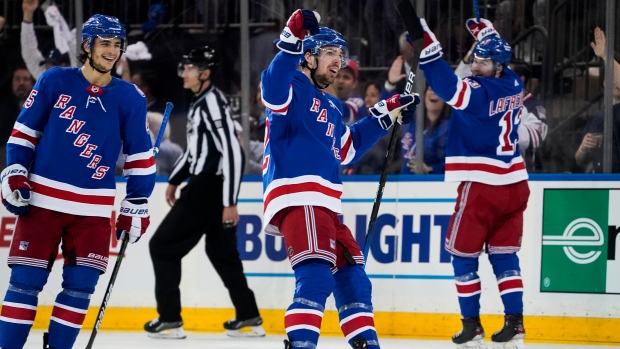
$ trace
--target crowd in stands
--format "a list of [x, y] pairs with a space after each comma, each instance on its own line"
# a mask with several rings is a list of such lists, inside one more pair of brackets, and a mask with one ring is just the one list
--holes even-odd
[[[157, 130], [167, 100], [174, 102], [176, 107], [161, 148], [172, 155], [158, 157], [158, 175], [166, 175], [184, 145], [185, 114], [191, 97], [184, 91], [176, 70], [182, 52], [200, 42], [211, 42], [221, 53], [221, 68], [214, 80], [228, 94], [239, 94], [239, 50], [225, 40], [236, 37], [227, 32], [216, 36], [194, 35], [178, 27], [165, 29], [158, 25], [169, 20], [165, 4], [154, 4], [144, 13], [140, 28], [128, 30], [128, 48], [115, 72], [117, 76], [135, 84], [147, 97], [151, 130]], [[4, 147], [23, 103], [41, 73], [54, 66], [77, 66], [75, 51], [75, 34], [53, 1], [22, 0], [22, 21], [18, 32], [6, 30], [5, 20], [0, 12], [0, 49], [4, 56], [0, 60], [0, 146]], [[414, 51], [405, 33], [397, 33], [402, 27], [385, 25], [381, 31], [372, 31], [369, 36], [371, 43], [387, 39], [389, 49], [358, 52], [360, 60], [354, 56], [347, 67], [341, 69], [333, 85], [325, 89], [343, 102], [345, 123], [351, 124], [366, 116], [369, 106], [396, 93], [402, 93]], [[423, 132], [423, 149], [419, 153], [416, 144], [416, 124], [399, 129], [397, 148], [389, 162], [388, 174], [443, 174], [445, 166], [444, 153], [451, 110], [428, 88], [421, 92], [424, 108], [418, 108], [424, 115]], [[281, 22], [279, 18], [255, 11], [259, 21], [267, 24], [251, 30], [250, 59], [252, 95], [250, 118], [250, 149], [245, 149], [248, 160], [244, 174], [262, 175], [262, 151], [265, 128], [265, 111], [260, 99], [260, 73], [277, 53], [273, 40], [278, 37]], [[531, 88], [533, 80], [540, 81], [540, 76], [535, 77], [530, 60], [514, 57], [511, 67], [524, 82], [522, 122], [519, 126], [520, 147], [529, 172], [549, 172], [541, 153], [548, 130], [549, 117], [538, 90]], [[516, 1], [497, 1], [495, 24], [499, 33], [513, 39], [530, 25], [542, 25], [546, 17], [544, 0]], [[572, 172], [602, 172], [602, 153], [601, 140], [603, 113], [588, 111], [587, 122], [579, 143], [574, 146], [574, 158], [563, 159], [567, 164], [562, 170]], [[443, 55], [462, 77], [468, 75], [470, 48], [474, 43], [469, 35], [461, 35], [464, 30], [463, 19], [437, 16], [429, 19], [429, 24], [437, 28], [453, 21], [455, 32], [448, 35], [445, 30], [434, 30], [449, 54]], [[367, 1], [363, 5], [343, 4], [342, 14], [333, 21], [337, 24], [344, 21], [362, 21], [367, 24], [389, 15], [397, 19], [392, 1]], [[384, 137], [356, 164], [343, 166], [341, 175], [380, 174], [384, 167], [390, 135]], [[613, 172], [619, 172], [620, 134], [619, 80], [614, 87]], [[604, 32], [597, 27], [591, 40], [595, 58], [606, 59], [603, 48]], [[382, 56], [376, 62], [391, 62], [377, 75], [375, 67], [364, 67], [359, 61], [366, 61], [369, 54]], [[350, 42], [356, 42], [363, 33], [350, 32]], [[424, 154], [421, 162], [415, 160], [418, 153]], [[45, 25], [53, 30], [34, 29]], [[441, 7], [438, 0], [428, 5]], [[286, 13], [287, 9], [282, 5], [278, 12]], [[0, 160], [4, 160], [4, 151], [0, 148]], [[539, 56], [542, 49], [534, 45]], [[620, 66], [615, 72], [620, 77]]]

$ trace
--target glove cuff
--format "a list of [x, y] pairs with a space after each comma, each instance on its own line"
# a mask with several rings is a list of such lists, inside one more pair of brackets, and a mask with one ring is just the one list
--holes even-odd
[[148, 201], [145, 199], [124, 199], [120, 205], [120, 214], [128, 216], [136, 217], [145, 218], [149, 217], [148, 205]]
[[26, 168], [22, 165], [20, 164], [14, 164], [5, 168], [0, 174], [0, 181], [3, 182], [7, 178], [14, 176], [22, 175], [23, 176], [28, 177], [28, 172]]
[[303, 41], [294, 35], [288, 27], [285, 27], [282, 31], [280, 35], [280, 40], [275, 44], [279, 49], [285, 52], [292, 54], [299, 55], [303, 53]]

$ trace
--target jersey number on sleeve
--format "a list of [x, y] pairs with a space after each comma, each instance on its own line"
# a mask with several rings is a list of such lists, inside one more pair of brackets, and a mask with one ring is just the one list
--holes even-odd
[[520, 122], [522, 113], [522, 108], [519, 108], [513, 123], [513, 114], [516, 110], [509, 110], [501, 117], [499, 121], [499, 125], [502, 129], [499, 138], [499, 144], [496, 149], [496, 155], [513, 155], [516, 149], [517, 144], [510, 139], [510, 136], [515, 126], [517, 127]]

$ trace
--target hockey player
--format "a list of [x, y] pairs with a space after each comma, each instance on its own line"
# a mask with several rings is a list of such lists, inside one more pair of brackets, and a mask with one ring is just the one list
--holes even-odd
[[155, 164], [146, 119], [146, 98], [135, 86], [112, 76], [110, 72], [123, 53], [126, 43], [125, 29], [117, 18], [96, 14], [83, 24], [80, 60], [84, 65], [80, 68], [52, 68], [44, 72], [36, 83], [17, 120], [7, 146], [7, 167], [1, 172], [2, 200], [7, 209], [18, 216], [8, 258], [11, 274], [0, 317], [0, 347], [10, 349], [23, 348], [35, 318], [38, 296], [45, 284], [61, 243], [64, 260], [62, 290], [56, 297], [49, 325], [49, 347], [57, 349], [72, 348], [83, 322], [100, 274], [107, 270], [110, 241], [110, 221], [115, 199], [114, 167], [122, 144], [126, 157], [124, 171], [127, 181], [126, 197], [121, 203], [117, 223], [117, 239], [125, 231], [133, 244], [148, 228], [149, 218], [147, 202], [155, 183]]
[[477, 348], [485, 348], [483, 341], [484, 331], [479, 319], [481, 284], [478, 274], [478, 259], [484, 248], [487, 253], [497, 279], [505, 314], [505, 324], [501, 330], [491, 336], [496, 348], [503, 348], [509, 341], [521, 347], [525, 332], [523, 325], [523, 286], [517, 253], [520, 249], [523, 225], [523, 215], [529, 195], [528, 176], [519, 148], [517, 128], [522, 114], [522, 80], [507, 67], [512, 54], [510, 45], [499, 37], [491, 22], [487, 20], [468, 19], [467, 28], [479, 42], [474, 49], [471, 67], [472, 76], [461, 79], [457, 77], [448, 64], [442, 58], [441, 45], [426, 24], [425, 19], [420, 19], [424, 32], [424, 45], [420, 59], [420, 67], [433, 91], [454, 108], [451, 119], [446, 151], [445, 181], [459, 181], [457, 204], [446, 236], [446, 248], [453, 256], [452, 261], [462, 318], [463, 329], [451, 339], [461, 349], [469, 342]]
[[[319, 338], [321, 323], [327, 298], [333, 291], [339, 315], [341, 328], [351, 347], [379, 349], [379, 345], [373, 320], [371, 297], [371, 284], [363, 269], [364, 257], [350, 230], [338, 220], [343, 186], [338, 175], [340, 165], [358, 160], [392, 125], [407, 105], [408, 111], [403, 113], [404, 122], [411, 121], [419, 98], [413, 95], [396, 95], [371, 107], [371, 115], [348, 127], [342, 120], [343, 105], [337, 98], [321, 91], [334, 81], [340, 69], [347, 65], [348, 55], [346, 43], [341, 34], [331, 29], [318, 26], [318, 19], [312, 11], [300, 8], [291, 15], [276, 46], [281, 50], [262, 74], [262, 98], [267, 110], [267, 123], [263, 169], [264, 227], [266, 233], [283, 237], [296, 282], [292, 303], [285, 314], [285, 328], [288, 337], [285, 341], [285, 348], [315, 348]], [[312, 35], [306, 36], [308, 30]]]
[[[183, 86], [194, 94], [188, 114], [187, 147], [184, 153], [177, 161], [168, 180], [169, 185], [166, 190], [166, 200], [172, 207], [152, 237], [149, 244], [155, 275], [155, 294], [159, 317], [145, 324], [144, 328], [149, 337], [183, 339], [186, 335], [182, 327], [180, 286], [182, 260], [199, 242], [204, 234], [207, 255], [228, 291], [237, 316], [223, 324], [228, 336], [265, 336], [254, 293], [248, 286], [237, 248], [236, 231], [239, 215], [236, 207], [243, 171], [243, 153], [235, 133], [230, 107], [224, 95], [212, 82], [218, 63], [216, 51], [208, 46], [199, 46], [184, 55], [178, 73], [183, 79]], [[181, 191], [177, 201], [176, 195], [178, 186], [189, 177], [189, 182]]]

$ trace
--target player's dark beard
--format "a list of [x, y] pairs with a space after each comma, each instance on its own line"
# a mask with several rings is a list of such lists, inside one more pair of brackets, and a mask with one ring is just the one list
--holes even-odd
[[[114, 64], [112, 68], [107, 70], [100, 65], [94, 62], [93, 55], [93, 51], [91, 50], [89, 58], [89, 63], [91, 67], [92, 68], [102, 74], [106, 74], [111, 72], [111, 71], [116, 65], [120, 59], [121, 57], [120, 55]], [[100, 59], [104, 60], [104, 58], [100, 56]]]

